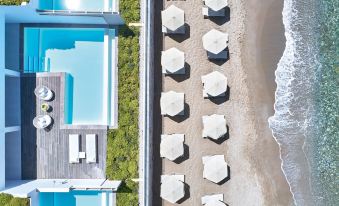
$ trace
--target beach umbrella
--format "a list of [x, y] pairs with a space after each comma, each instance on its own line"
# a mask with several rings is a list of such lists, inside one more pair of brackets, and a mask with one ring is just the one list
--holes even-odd
[[226, 204], [218, 200], [212, 200], [210, 201], [203, 205], [206, 206], [226, 206]]
[[184, 138], [184, 134], [173, 134], [171, 135], [163, 135], [161, 136], [160, 153], [161, 157], [164, 157], [172, 161], [173, 161], [184, 154], [184, 144], [183, 146]]
[[220, 95], [226, 92], [227, 88], [227, 78], [221, 73], [217, 71], [215, 71], [213, 72], [203, 76], [201, 78], [204, 85], [204, 91], [209, 95], [215, 97]]
[[228, 175], [228, 171], [227, 164], [224, 160], [224, 155], [216, 155], [212, 156], [207, 156], [203, 157], [204, 170], [203, 171], [203, 177], [215, 183], [218, 183], [225, 179]]
[[216, 140], [220, 138], [226, 134], [227, 133], [226, 120], [224, 115], [220, 115], [215, 114], [208, 116], [204, 116], [202, 117], [203, 123], [203, 137], [208, 137], [213, 139]]
[[161, 109], [161, 114], [163, 115], [167, 115], [174, 116], [179, 114], [183, 112], [184, 110], [184, 93], [179, 93], [172, 91], [168, 91], [170, 92], [162, 92], [161, 95], [160, 103]]
[[161, 64], [164, 69], [172, 73], [174, 73], [178, 71], [183, 68], [184, 68], [185, 63], [185, 59], [184, 52], [181, 51], [176, 48], [171, 48], [167, 50], [162, 52], [161, 59]]
[[177, 178], [177, 175], [162, 175], [161, 189], [161, 193], [160, 196], [164, 199], [174, 204], [175, 203], [184, 197], [185, 193], [184, 188], [184, 184], [181, 180]]
[[222, 51], [227, 47], [228, 38], [228, 34], [226, 33], [224, 33], [214, 29], [213, 29], [208, 32], [202, 37], [203, 43], [203, 47], [208, 51], [214, 54], [218, 54]]
[[173, 5], [172, 5], [168, 7], [168, 8], [161, 12], [162, 24], [164, 26], [172, 31], [174, 31], [184, 25], [184, 11], [181, 9], [180, 9]]
[[228, 1], [226, 0], [205, 0], [205, 2], [206, 6], [207, 6], [211, 9], [215, 11], [218, 11], [226, 7], [227, 5], [228, 7]]

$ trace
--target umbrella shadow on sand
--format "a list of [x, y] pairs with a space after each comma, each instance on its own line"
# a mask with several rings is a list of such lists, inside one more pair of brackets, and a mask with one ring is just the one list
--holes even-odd
[[[227, 62], [230, 58], [229, 48], [228, 47], [223, 51], [227, 51], [227, 55], [225, 59], [209, 59], [209, 61], [219, 66], [221, 66]], [[208, 55], [208, 50], [207, 52], [207, 57]]]
[[186, 183], [184, 183], [184, 187], [185, 195], [183, 198], [178, 201], [177, 200], [177, 204], [181, 204], [185, 201], [190, 198], [190, 186]]
[[229, 128], [227, 124], [226, 129], [227, 127], [227, 133], [220, 138], [216, 140], [211, 138], [207, 138], [209, 139], [215, 143], [219, 145], [223, 143], [225, 141], [229, 139]]
[[208, 99], [215, 104], [220, 105], [224, 103], [230, 99], [230, 88], [231, 87], [227, 86], [227, 90], [226, 91], [225, 96], [213, 97], [209, 97]]
[[174, 75], [172, 74], [167, 76], [178, 82], [182, 82], [190, 78], [191, 71], [191, 67], [186, 61], [185, 64], [185, 74], [174, 74]]
[[230, 9], [231, 8], [227, 7], [225, 9], [225, 16], [211, 16], [207, 18], [216, 24], [220, 26], [230, 21]]
[[178, 123], [182, 122], [189, 118], [190, 114], [190, 108], [188, 104], [186, 102], [184, 105], [184, 115], [178, 115], [171, 117], [173, 116], [168, 116], [169, 118]]
[[186, 22], [184, 25], [185, 31], [185, 33], [184, 34], [180, 34], [172, 33], [165, 34], [165, 36], [167, 36], [172, 39], [180, 43], [190, 38], [190, 24], [189, 26]]
[[174, 159], [174, 163], [179, 164], [188, 159], [189, 159], [189, 149], [188, 145], [184, 144], [183, 147], [184, 145], [184, 154], [180, 157], [175, 160]]
[[217, 183], [218, 185], [222, 185], [231, 179], [231, 175], [230, 168], [227, 164], [227, 172], [228, 176], [223, 180], [221, 182]]

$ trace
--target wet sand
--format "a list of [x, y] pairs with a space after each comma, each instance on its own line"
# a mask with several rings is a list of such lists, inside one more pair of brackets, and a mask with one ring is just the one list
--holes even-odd
[[[186, 21], [189, 27], [189, 35], [181, 37], [166, 36], [162, 39], [159, 27], [159, 21], [155, 22], [156, 26], [155, 69], [155, 86], [154, 131], [154, 156], [153, 205], [173, 205], [160, 199], [160, 174], [185, 174], [189, 194], [177, 205], [192, 206], [201, 205], [201, 196], [220, 192], [224, 195], [224, 202], [230, 205], [289, 205], [293, 202], [287, 183], [280, 168], [279, 150], [268, 126], [267, 118], [273, 114], [274, 94], [275, 89], [274, 78], [274, 71], [284, 48], [283, 29], [281, 21], [282, 0], [269, 0], [263, 4], [258, 0], [249, 0], [243, 1], [229, 0], [229, 16], [223, 19], [216, 20], [204, 19], [201, 13], [202, 0], [191, 0], [189, 1], [166, 1], [156, 4], [156, 16], [161, 14], [159, 9], [173, 4], [184, 10]], [[229, 43], [230, 59], [225, 62], [212, 62], [207, 60], [206, 53], [202, 46], [202, 36], [212, 28], [229, 33]], [[178, 164], [165, 159], [161, 160], [159, 156], [160, 133], [184, 133], [188, 152], [183, 161]], [[230, 176], [228, 182], [218, 185], [202, 178], [203, 167], [201, 157], [214, 154], [223, 154], [230, 167]], [[174, 78], [170, 76], [161, 76], [160, 52], [171, 47], [176, 47], [185, 52], [188, 71], [187, 75]], [[161, 118], [159, 108], [160, 91], [171, 91], [184, 92], [187, 104], [185, 118]], [[227, 76], [229, 87], [227, 97], [213, 101], [203, 98], [201, 76], [213, 71], [219, 71]], [[229, 131], [226, 139], [218, 144], [202, 137], [202, 116], [213, 114], [225, 114]]]

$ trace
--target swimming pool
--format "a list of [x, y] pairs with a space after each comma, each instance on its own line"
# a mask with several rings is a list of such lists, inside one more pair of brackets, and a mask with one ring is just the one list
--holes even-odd
[[47, 193], [45, 192], [39, 193], [39, 205], [42, 206], [106, 206], [113, 205], [112, 202], [113, 201], [112, 196], [113, 193], [110, 191], [75, 191], [77, 190], [63, 193], [60, 192], [56, 193], [50, 192], [52, 193]]
[[24, 55], [23, 60], [25, 73], [50, 72], [66, 72], [65, 91], [65, 102], [64, 121], [66, 124], [79, 125], [111, 125], [111, 74], [114, 56], [113, 50], [115, 31], [114, 29], [93, 28], [40, 28], [26, 27], [24, 30]]
[[85, 11], [97, 11], [101, 12], [102, 11], [111, 12], [115, 11], [115, 0], [40, 0], [39, 3], [39, 9], [46, 10], [64, 10]]

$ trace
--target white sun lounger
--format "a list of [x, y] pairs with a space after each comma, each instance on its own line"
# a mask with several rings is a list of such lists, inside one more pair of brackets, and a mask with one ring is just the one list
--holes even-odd
[[87, 134], [86, 137], [86, 162], [89, 163], [96, 163], [97, 159], [97, 135], [95, 134]]
[[69, 137], [69, 163], [79, 163], [79, 138], [80, 138], [79, 134], [70, 134]]
[[214, 11], [211, 9], [207, 7], [203, 7], [202, 9], [202, 13], [204, 16], [211, 17], [221, 17], [226, 15], [226, 10], [224, 9], [222, 9], [218, 11]]

